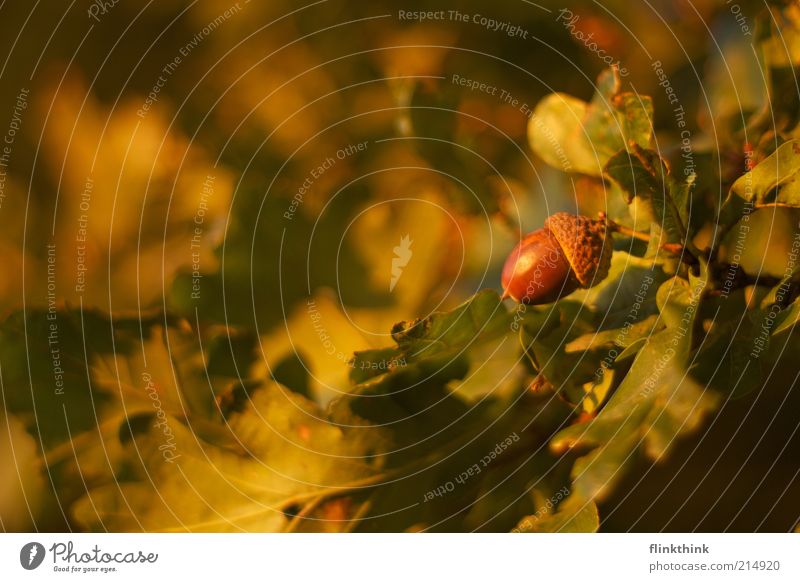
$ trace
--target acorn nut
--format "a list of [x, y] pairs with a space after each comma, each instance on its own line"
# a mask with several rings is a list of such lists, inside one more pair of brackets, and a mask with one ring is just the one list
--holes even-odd
[[613, 244], [605, 220], [597, 220], [560, 211], [546, 219], [543, 227], [526, 235], [512, 251], [505, 263], [501, 279], [505, 295], [519, 302], [534, 305], [550, 303], [581, 288], [589, 288], [597, 284], [607, 276], [610, 266]]

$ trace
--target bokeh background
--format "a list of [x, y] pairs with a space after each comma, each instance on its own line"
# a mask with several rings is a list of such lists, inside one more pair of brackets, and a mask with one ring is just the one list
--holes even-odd
[[[348, 360], [353, 351], [390, 344], [392, 324], [454, 306], [483, 288], [498, 288], [501, 265], [517, 239], [558, 209], [592, 214], [607, 207], [601, 191], [540, 161], [528, 148], [526, 110], [554, 90], [589, 100], [605, 63], [570, 33], [558, 16], [562, 7], [581, 17], [578, 26], [627, 69], [624, 86], [654, 99], [656, 140], [669, 148], [681, 142], [672, 107], [652, 64], [659, 60], [685, 110], [688, 127], [698, 147], [714, 144], [738, 168], [744, 145], [728, 138], [730, 112], [756, 109], [763, 101], [763, 83], [732, 4], [711, 0], [603, 1], [398, 2], [213, 0], [84, 2], [5, 2], [0, 7], [0, 135], [11, 136], [0, 195], [0, 308], [6, 320], [2, 354], [3, 429], [0, 433], [0, 514], [3, 530], [76, 528], [66, 507], [91, 485], [92, 472], [81, 465], [54, 475], [46, 470], [76, 447], [70, 427], [94, 426], [96, 402], [82, 399], [69, 410], [28, 388], [52, 361], [46, 314], [53, 305], [87, 314], [88, 320], [59, 320], [68, 386], [88, 382], [81, 361], [69, 359], [68, 348], [85, 342], [93, 325], [101, 337], [117, 317], [161, 321], [162, 313], [197, 328], [256, 346], [256, 358], [223, 358], [218, 376], [264, 378], [300, 363], [312, 371], [306, 390], [324, 406], [347, 384]], [[792, 367], [772, 377], [756, 399], [729, 402], [710, 425], [657, 466], [644, 461], [601, 507], [602, 530], [789, 530], [800, 511], [800, 439], [797, 435], [800, 401]], [[762, 216], [749, 236], [743, 266], [780, 276], [798, 213], [778, 211]], [[528, 37], [511, 36], [472, 22], [403, 20], [397, 10], [457, 10], [517, 24]], [[410, 238], [413, 256], [392, 287], [392, 258], [403, 236]], [[763, 4], [738, 0], [737, 8], [751, 24]], [[206, 348], [189, 341], [177, 359], [185, 364]], [[453, 76], [498, 88], [494, 92], [461, 86]], [[34, 323], [19, 316], [20, 310], [43, 314]], [[120, 374], [112, 352], [106, 364]]]

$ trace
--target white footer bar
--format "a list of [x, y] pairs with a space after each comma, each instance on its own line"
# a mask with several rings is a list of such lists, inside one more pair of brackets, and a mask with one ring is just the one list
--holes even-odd
[[329, 582], [436, 580], [478, 581], [612, 579], [616, 581], [669, 580], [800, 580], [800, 535], [792, 534], [384, 534], [373, 535], [275, 534], [1, 534], [0, 539], [0, 580], [92, 579], [121, 581], [166, 580], [168, 576], [202, 575], [202, 580], [283, 580], [322, 580]]

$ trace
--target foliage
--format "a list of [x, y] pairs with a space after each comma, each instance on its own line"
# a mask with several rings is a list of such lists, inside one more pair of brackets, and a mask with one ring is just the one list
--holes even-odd
[[[473, 49], [455, 50], [451, 28], [394, 27], [376, 18], [367, 36], [381, 47], [363, 51], [362, 35], [314, 36], [322, 17], [300, 10], [279, 32], [257, 35], [258, 51], [235, 50], [259, 18], [231, 20], [193, 55], [210, 63], [230, 51], [230, 64], [195, 79], [190, 66], [177, 72], [157, 110], [138, 116], [141, 87], [116, 104], [113, 78], [99, 90], [70, 75], [65, 86], [43, 79], [33, 103], [46, 175], [30, 180], [27, 206], [22, 209], [23, 176], [14, 176], [5, 207], [30, 217], [0, 234], [0, 244], [20, 278], [0, 287], [6, 315], [0, 328], [0, 462], [18, 469], [0, 508], [3, 528], [106, 531], [397, 531], [588, 532], [616, 529], [612, 508], [653, 469], [668, 466], [687, 443], [701, 443], [730, 406], [755, 401], [795, 373], [800, 300], [800, 234], [757, 229], [758, 221], [797, 228], [800, 211], [800, 110], [795, 86], [800, 34], [797, 8], [775, 4], [760, 13], [754, 47], [766, 87], [747, 87], [748, 105], [732, 106], [726, 90], [714, 90], [704, 110], [699, 89], [677, 84], [682, 72], [674, 62], [667, 69], [682, 93], [681, 112], [662, 93], [670, 79], [646, 82], [652, 59], [630, 78], [584, 54], [549, 15], [530, 16], [530, 29], [540, 29], [581, 66], [568, 74], [489, 31], [474, 31], [476, 41], [497, 44], [496, 60], [477, 66]], [[604, 281], [543, 306], [516, 305], [496, 292], [502, 260], [521, 235], [560, 209], [607, 217], [616, 227], [611, 271]], [[496, 85], [517, 101], [459, 86], [452, 71]], [[246, 7], [264, 20], [291, 3]], [[86, 291], [71, 261], [86, 249]], [[708, 56], [707, 79], [716, 79], [724, 65]], [[620, 26], [598, 12], [593, 20], [613, 31]], [[29, 228], [53, 246], [30, 245]], [[202, 26], [209, 15], [196, 9], [188, 13]], [[778, 515], [768, 527], [795, 527]], [[356, 64], [329, 59], [345, 50]], [[281, 54], [267, 62], [252, 54]], [[89, 244], [74, 236], [80, 224]], [[405, 261], [396, 248], [414, 252]], [[356, 15], [375, 16], [362, 5]]]

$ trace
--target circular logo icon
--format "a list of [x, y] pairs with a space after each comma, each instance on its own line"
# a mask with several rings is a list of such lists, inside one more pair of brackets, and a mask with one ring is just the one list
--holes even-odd
[[44, 546], [37, 542], [30, 542], [23, 546], [20, 552], [20, 562], [23, 568], [27, 570], [33, 570], [40, 566], [44, 559], [46, 554]]

